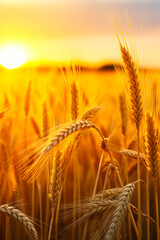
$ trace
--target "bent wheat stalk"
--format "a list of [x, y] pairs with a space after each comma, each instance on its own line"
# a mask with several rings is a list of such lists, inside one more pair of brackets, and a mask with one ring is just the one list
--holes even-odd
[[29, 234], [34, 240], [38, 240], [38, 234], [33, 224], [29, 218], [24, 213], [17, 209], [12, 206], [10, 206], [7, 204], [3, 205], [1, 205], [0, 208], [0, 212], [5, 214], [12, 218], [23, 226], [23, 227]]

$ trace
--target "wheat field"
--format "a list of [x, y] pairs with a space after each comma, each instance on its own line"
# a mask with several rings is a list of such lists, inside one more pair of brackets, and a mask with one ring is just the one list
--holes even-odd
[[158, 126], [160, 121], [159, 96], [159, 84], [160, 72], [139, 68], [128, 46], [120, 42], [121, 65], [111, 70], [94, 69], [88, 70], [81, 68], [80, 64], [72, 63], [67, 66], [59, 68], [27, 68], [8, 71], [1, 68], [0, 129], [1, 133], [0, 144], [0, 193], [0, 239], [49, 239], [83, 240], [92, 239], [97, 240], [126, 239], [155, 239], [159, 240], [160, 236], [159, 217], [159, 137]]

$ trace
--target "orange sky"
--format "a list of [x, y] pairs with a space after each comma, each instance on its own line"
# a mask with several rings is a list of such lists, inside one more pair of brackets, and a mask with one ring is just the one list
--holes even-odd
[[112, 61], [119, 60], [119, 53], [115, 38], [115, 34], [109, 17], [113, 13], [121, 16], [121, 21], [126, 21], [125, 10], [127, 10], [137, 44], [141, 48], [142, 62], [146, 65], [160, 67], [160, 4], [157, 0], [147, 1], [125, 1], [116, 0], [112, 1], [106, 0], [83, 0], [79, 1], [67, 0], [32, 0], [0, 0], [0, 49], [4, 44], [14, 42], [25, 46], [28, 56], [29, 61], [45, 60], [50, 61], [56, 61], [81, 60], [87, 62]]

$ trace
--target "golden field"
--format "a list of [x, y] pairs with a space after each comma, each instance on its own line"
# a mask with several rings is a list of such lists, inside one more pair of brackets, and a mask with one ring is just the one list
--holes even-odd
[[[142, 229], [141, 237], [138, 234], [138, 239], [158, 239], [159, 228], [157, 214], [158, 195], [160, 191], [159, 183], [159, 135], [157, 131], [160, 119], [159, 104], [159, 81], [160, 75], [159, 71], [147, 70], [140, 69], [137, 80], [140, 85], [134, 85], [139, 90], [136, 96], [131, 88], [132, 97], [139, 108], [139, 101], [142, 101], [143, 114], [135, 125], [138, 117], [134, 115], [130, 92], [126, 87], [129, 76], [127, 71], [133, 71], [129, 67], [124, 74], [122, 67], [117, 71], [92, 69], [84, 70], [74, 63], [64, 68], [21, 68], [14, 70], [0, 69], [1, 78], [0, 119], [1, 132], [0, 151], [0, 187], [1, 191], [0, 200], [0, 239], [84, 239], [137, 239], [136, 233], [131, 220], [131, 214], [139, 233]], [[141, 211], [138, 205], [138, 187], [139, 183], [141, 195]], [[59, 137], [56, 143], [51, 149], [46, 148], [50, 143], [54, 143], [55, 137]], [[140, 180], [137, 174], [137, 157], [140, 164]], [[115, 192], [107, 195], [107, 189], [114, 188]], [[137, 149], [137, 128], [139, 128], [139, 144]], [[119, 215], [115, 225], [113, 224], [117, 210]], [[13, 213], [15, 209], [21, 210], [24, 216], [17, 212]], [[141, 222], [139, 227], [138, 220], [138, 213], [141, 217]], [[107, 235], [111, 230], [112, 223], [113, 234]], [[88, 235], [84, 237], [85, 228]], [[48, 238], [50, 225], [52, 227]], [[84, 118], [85, 113], [90, 114]], [[100, 158], [102, 163], [100, 167]], [[96, 178], [98, 182], [96, 187]]]

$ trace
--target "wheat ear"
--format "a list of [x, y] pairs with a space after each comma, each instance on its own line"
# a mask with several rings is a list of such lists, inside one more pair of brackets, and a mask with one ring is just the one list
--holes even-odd
[[128, 49], [127, 48], [122, 46], [120, 42], [121, 55], [123, 60], [125, 70], [127, 74], [129, 87], [130, 99], [130, 106], [132, 114], [132, 116], [136, 124], [137, 128], [139, 128], [140, 122], [142, 118], [143, 112], [141, 97], [141, 95], [138, 78], [137, 71], [135, 65], [131, 56]]
[[158, 175], [159, 169], [159, 138], [157, 130], [155, 128], [153, 118], [148, 112], [146, 122], [147, 126], [146, 137], [146, 150], [147, 156], [150, 166], [153, 179], [153, 180], [157, 180], [156, 179]]
[[[124, 156], [129, 157], [135, 159], [137, 159], [138, 155], [138, 152], [136, 151], [124, 148], [121, 148], [120, 150], [115, 147], [112, 147], [111, 145], [111, 150], [118, 153], [123, 155]], [[150, 169], [150, 164], [149, 166], [148, 160], [145, 154], [140, 152], [139, 153], [139, 157], [142, 162], [143, 162], [147, 169]], [[104, 149], [105, 149], [105, 143], [103, 140], [101, 143], [101, 148]]]
[[71, 110], [72, 120], [76, 120], [78, 116], [78, 109], [79, 111], [78, 104], [78, 90], [76, 82], [73, 80], [71, 86], [71, 95], [72, 99], [71, 106]]
[[49, 198], [51, 202], [52, 206], [52, 208], [55, 208], [57, 204], [58, 196], [61, 189], [61, 166], [60, 161], [62, 154], [59, 150], [58, 150], [56, 155], [54, 159], [53, 160], [51, 174], [50, 179], [49, 194]]
[[[53, 148], [60, 142], [73, 133], [78, 132], [76, 131], [88, 128], [95, 128], [97, 131], [97, 127], [93, 124], [91, 122], [84, 120], [80, 120], [82, 121], [75, 122], [71, 124], [63, 129], [57, 134], [56, 135], [51, 141], [49, 145], [43, 150], [42, 155], [43, 155], [47, 152], [51, 150]], [[103, 136], [100, 133], [101, 137]], [[98, 131], [100, 134], [99, 130]]]
[[[122, 188], [116, 188], [118, 189], [113, 189], [105, 190], [104, 193], [101, 193], [97, 194], [93, 197], [91, 197], [82, 201], [81, 203], [77, 203], [76, 207], [76, 211], [77, 215], [82, 215], [76, 220], [77, 221], [73, 224], [78, 225], [90, 219], [95, 216], [97, 216], [101, 213], [113, 207], [117, 207], [118, 203], [117, 197], [119, 196], [122, 191]], [[69, 206], [66, 207], [66, 210], [71, 214], [70, 210], [73, 209], [73, 205]], [[68, 214], [67, 214], [68, 216], [70, 215]]]
[[117, 208], [112, 219], [111, 224], [110, 222], [109, 228], [106, 234], [104, 239], [106, 240], [110, 240], [115, 236], [117, 232], [120, 228], [125, 217], [125, 213], [126, 215], [128, 205], [131, 199], [135, 188], [135, 184], [131, 183], [132, 184], [129, 184], [124, 187], [120, 197], [119, 198], [119, 203]]
[[19, 210], [13, 207], [14, 206], [10, 206], [7, 204], [3, 205], [1, 205], [0, 208], [0, 212], [5, 214], [12, 218], [23, 226], [26, 231], [31, 235], [33, 239], [38, 240], [38, 234], [33, 224], [29, 218], [23, 213]]
[[[129, 51], [125, 46], [123, 47], [120, 42], [120, 48], [125, 70], [127, 75], [129, 88], [130, 100], [130, 107], [133, 119], [136, 125], [137, 131], [137, 149], [138, 153], [137, 162], [137, 177], [138, 181], [141, 177], [140, 170], [140, 162], [139, 153], [140, 149], [139, 145], [139, 130], [140, 124], [143, 114], [142, 102], [141, 97], [141, 92], [140, 90], [138, 76], [134, 61], [133, 61], [132, 57], [129, 52]], [[141, 238], [141, 189], [140, 180], [138, 183], [138, 207], [139, 211], [138, 218], [138, 229], [139, 235], [138, 239], [140, 240]]]
[[90, 109], [84, 112], [83, 117], [82, 115], [82, 120], [89, 120], [100, 111], [101, 107], [102, 106], [96, 106], [94, 107], [93, 107]]
[[158, 197], [158, 193], [157, 178], [159, 170], [159, 139], [158, 132], [155, 128], [153, 118], [148, 112], [146, 122], [147, 127], [146, 138], [146, 150], [148, 161], [149, 161], [152, 175], [154, 184], [155, 197], [156, 213], [157, 234], [157, 240], [159, 240], [160, 239], [159, 226], [159, 214]]
[[66, 127], [56, 134], [56, 136], [52, 139], [50, 143], [47, 147], [43, 149], [41, 154], [35, 162], [25, 171], [24, 175], [24, 179], [28, 179], [28, 181], [33, 181], [41, 174], [45, 167], [48, 159], [45, 158], [46, 153], [48, 153], [56, 146], [70, 135], [78, 131], [79, 130], [87, 129], [88, 128], [95, 128], [103, 139], [103, 136], [99, 130], [95, 125], [90, 122], [81, 120], [82, 121], [72, 123], [68, 126]]

